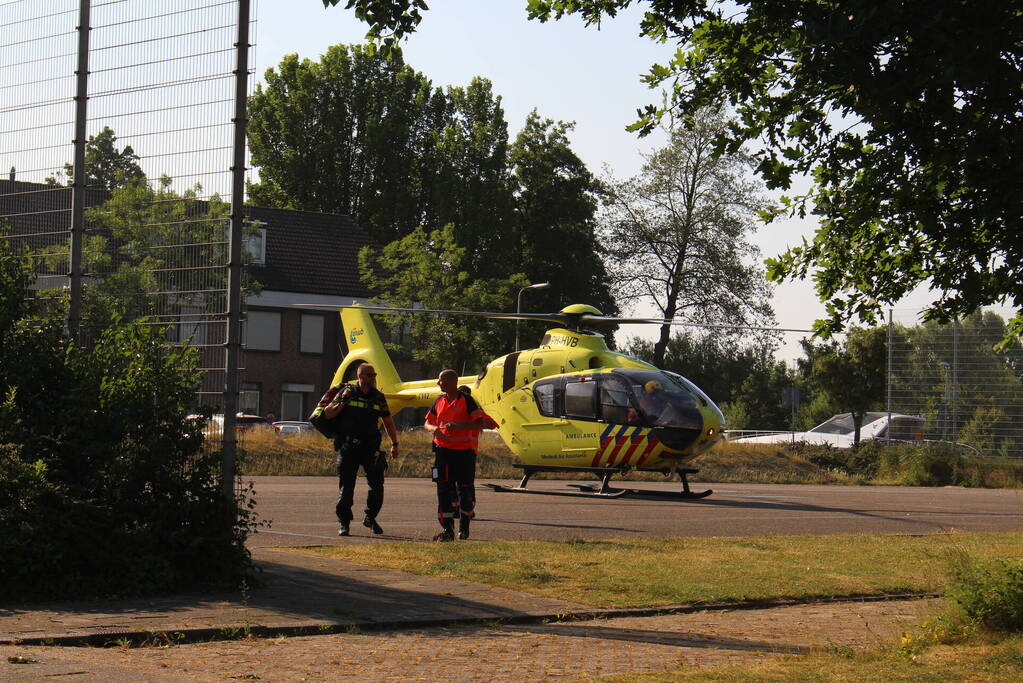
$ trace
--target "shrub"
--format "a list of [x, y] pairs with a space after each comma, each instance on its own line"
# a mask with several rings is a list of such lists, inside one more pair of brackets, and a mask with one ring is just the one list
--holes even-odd
[[[28, 310], [21, 310], [17, 321], [5, 315], [0, 333], [0, 559], [0, 599], [60, 598], [151, 593], [212, 584], [235, 585], [252, 567], [244, 541], [254, 522], [248, 508], [221, 496], [219, 453], [202, 448], [201, 421], [186, 418], [198, 382], [194, 350], [169, 347], [158, 330], [140, 324], [107, 329], [90, 350], [70, 343], [59, 321], [28, 318]], [[0, 312], [17, 308], [2, 301], [24, 297], [17, 278], [0, 274]], [[0, 253], [0, 272], [18, 267], [8, 254]]]
[[990, 629], [1001, 631], [1023, 631], [1023, 559], [1004, 560], [982, 565], [965, 555], [961, 555], [954, 561], [948, 593], [949, 598], [959, 605], [969, 619]]

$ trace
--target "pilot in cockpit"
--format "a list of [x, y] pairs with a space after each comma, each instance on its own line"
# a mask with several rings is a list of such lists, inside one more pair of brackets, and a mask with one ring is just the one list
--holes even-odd
[[643, 391], [639, 396], [640, 407], [651, 422], [656, 423], [662, 412], [669, 405], [661, 382], [654, 380], [649, 380], [643, 386]]

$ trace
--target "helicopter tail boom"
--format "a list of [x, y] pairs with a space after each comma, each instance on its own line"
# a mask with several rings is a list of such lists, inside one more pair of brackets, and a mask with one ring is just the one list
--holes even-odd
[[337, 370], [333, 380], [334, 384], [354, 379], [356, 369], [360, 364], [369, 363], [377, 370], [377, 387], [386, 394], [398, 391], [401, 387], [401, 380], [393, 363], [387, 353], [367, 310], [354, 307], [340, 308], [341, 322], [348, 350]]
[[342, 307], [339, 312], [348, 350], [335, 373], [332, 384], [336, 385], [344, 381], [355, 380], [357, 367], [367, 362], [375, 368], [377, 375], [377, 388], [385, 394], [393, 412], [406, 408], [429, 407], [440, 393], [435, 380], [402, 382], [370, 316], [370, 309], [355, 307]]

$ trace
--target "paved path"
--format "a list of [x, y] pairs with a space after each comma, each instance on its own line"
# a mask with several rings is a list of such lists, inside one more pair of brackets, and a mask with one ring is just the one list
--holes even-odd
[[0, 609], [0, 642], [87, 642], [100, 645], [143, 632], [178, 632], [196, 638], [222, 637], [230, 632], [289, 633], [300, 629], [311, 633], [353, 623], [363, 628], [385, 625], [395, 627], [494, 619], [526, 618], [589, 610], [583, 605], [470, 582], [421, 576], [291, 552], [257, 549], [253, 555], [263, 572], [262, 586], [232, 593], [187, 595], [147, 600], [95, 600], [53, 604], [37, 603]]
[[[759, 610], [717, 611], [559, 623], [402, 630], [216, 642], [180, 646], [140, 648], [55, 648], [0, 645], [0, 681], [166, 681], [191, 682], [252, 680], [273, 681], [320, 681], [343, 680], [378, 681], [525, 681], [579, 679], [606, 674], [665, 670], [681, 665], [704, 667], [735, 663], [751, 666], [763, 658], [837, 647], [870, 648], [891, 643], [905, 628], [938, 609], [934, 600], [797, 606]], [[9, 663], [9, 657], [22, 658], [23, 664]]]
[[[709, 498], [688, 501], [633, 497], [597, 500], [573, 497], [496, 493], [478, 484], [479, 519], [473, 526], [473, 538], [565, 540], [583, 538], [774, 535], [863, 533], [926, 534], [952, 529], [967, 531], [1018, 531], [1023, 529], [1023, 491], [951, 488], [721, 484], [696, 484], [694, 490], [710, 487], [715, 491]], [[274, 523], [250, 539], [252, 547], [349, 543], [361, 540], [428, 539], [437, 532], [435, 487], [426, 479], [389, 479], [380, 522], [387, 533], [384, 538], [368, 539], [361, 524], [352, 527], [356, 538], [338, 539], [333, 510], [336, 493], [336, 477], [258, 477], [254, 479], [258, 514]], [[538, 489], [567, 490], [566, 481], [542, 480], [529, 484]], [[638, 482], [635, 486], [673, 490], [679, 488], [678, 483]], [[364, 501], [365, 483], [360, 479], [356, 493], [356, 513]]]

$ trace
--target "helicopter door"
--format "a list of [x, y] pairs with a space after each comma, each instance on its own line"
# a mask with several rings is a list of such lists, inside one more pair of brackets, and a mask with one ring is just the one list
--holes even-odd
[[565, 459], [564, 463], [576, 466], [590, 466], [597, 447], [602, 425], [597, 422], [598, 416], [597, 385], [592, 375], [564, 382], [564, 416], [567, 422], [562, 428], [562, 451], [565, 456], [572, 456]]
[[560, 377], [535, 382], [531, 390], [537, 412], [528, 411], [517, 435], [529, 450], [530, 454], [539, 457], [543, 464], [560, 464], [563, 459], [561, 451], [562, 443], [560, 429], [564, 421], [561, 416], [563, 393], [562, 387], [564, 383]]

